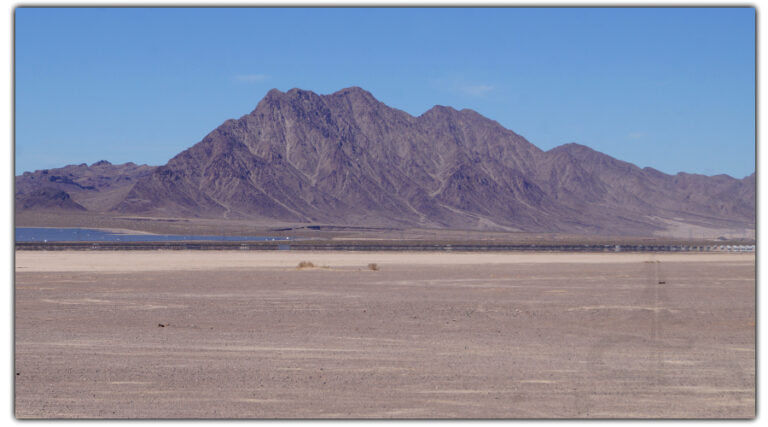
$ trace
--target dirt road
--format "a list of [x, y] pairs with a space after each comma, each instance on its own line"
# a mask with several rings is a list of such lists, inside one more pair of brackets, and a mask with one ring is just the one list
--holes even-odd
[[[16, 252], [15, 411], [20, 418], [232, 418], [454, 418], [663, 417], [668, 418], [753, 417], [755, 413], [755, 262], [753, 254], [698, 254], [300, 253], [292, 252]], [[318, 268], [296, 269], [299, 261], [312, 261]], [[378, 263], [378, 272], [365, 267], [370, 263]]]

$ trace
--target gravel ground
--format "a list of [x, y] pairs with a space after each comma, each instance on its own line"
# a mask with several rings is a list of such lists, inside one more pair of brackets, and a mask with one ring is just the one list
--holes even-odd
[[[15, 340], [15, 414], [20, 418], [751, 418], [755, 416], [755, 260], [753, 254], [501, 254], [355, 253], [115, 253], [61, 252], [17, 252], [16, 259]], [[302, 259], [316, 264], [315, 268], [295, 268]], [[377, 263], [378, 271], [369, 270], [368, 263]]]

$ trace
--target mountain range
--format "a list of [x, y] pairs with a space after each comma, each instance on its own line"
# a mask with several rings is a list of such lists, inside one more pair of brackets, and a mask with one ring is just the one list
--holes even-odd
[[755, 173], [741, 180], [725, 175], [709, 176], [681, 173], [672, 176], [651, 168], [641, 168], [573, 142], [544, 152], [514, 132], [475, 112], [437, 105], [418, 117], [384, 105], [362, 88], [350, 87], [326, 96], [295, 88], [286, 92], [271, 89], [251, 113], [224, 123], [195, 144], [159, 167], [132, 164], [112, 165], [107, 162], [25, 173], [16, 177], [16, 211], [58, 209], [120, 215], [257, 220], [261, 222], [416, 228], [474, 229], [564, 233], [642, 235], [662, 234], [678, 224], [709, 228], [755, 228]]

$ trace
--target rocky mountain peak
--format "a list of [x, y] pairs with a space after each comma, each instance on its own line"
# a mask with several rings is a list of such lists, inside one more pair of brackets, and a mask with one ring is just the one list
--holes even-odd
[[363, 100], [367, 102], [379, 102], [371, 93], [361, 88], [356, 86], [346, 88], [336, 91], [329, 96], [347, 98], [355, 100]]
[[429, 118], [446, 117], [451, 116], [459, 112], [457, 110], [449, 106], [438, 105], [434, 105], [434, 106], [425, 112], [419, 117]]
[[101, 164], [96, 175], [86, 167], [17, 177], [17, 188], [28, 194], [42, 183], [68, 193], [86, 209], [110, 205], [113, 213], [128, 214], [246, 219], [275, 224], [296, 223], [403, 227], [517, 230], [538, 232], [601, 233], [646, 235], [663, 232], [671, 222], [689, 222], [697, 226], [754, 228], [754, 175], [743, 180], [696, 176], [670, 176], [650, 169], [644, 170], [575, 142], [544, 152], [523, 137], [472, 110], [436, 105], [418, 118], [379, 102], [369, 91], [353, 86], [324, 96], [304, 89], [270, 90], [250, 114], [226, 122], [160, 168], [123, 167], [118, 179], [102, 180], [110, 166]]

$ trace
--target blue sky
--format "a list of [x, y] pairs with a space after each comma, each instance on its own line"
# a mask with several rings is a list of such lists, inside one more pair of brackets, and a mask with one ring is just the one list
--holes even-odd
[[724, 173], [741, 179], [755, 170], [755, 10], [750, 8], [572, 9], [99, 9], [15, 9], [15, 173], [106, 159], [115, 163], [131, 162], [159, 165], [195, 143], [225, 120], [248, 114], [271, 87], [286, 90], [297, 87], [325, 94], [350, 86], [361, 86], [388, 105], [417, 116], [436, 104], [473, 109], [522, 135], [544, 150], [569, 142], [579, 142], [622, 160], [672, 173], [683, 171], [710, 175]]

